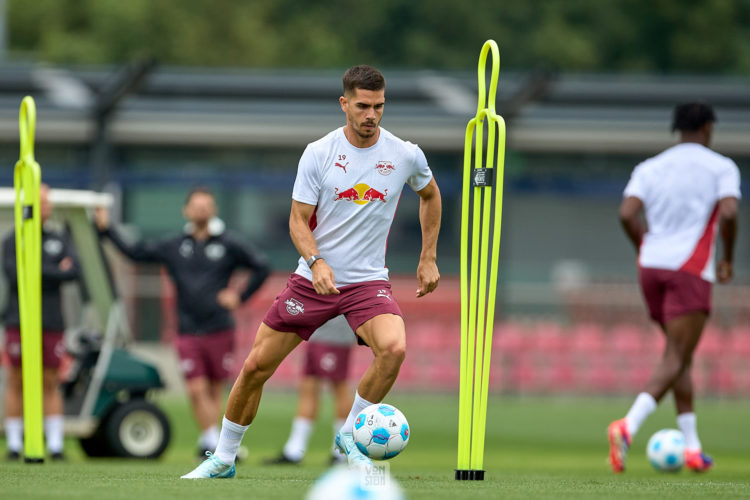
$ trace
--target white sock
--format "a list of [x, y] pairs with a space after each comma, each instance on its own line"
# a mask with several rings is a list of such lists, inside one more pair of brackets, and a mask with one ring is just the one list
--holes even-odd
[[216, 449], [219, 439], [219, 431], [217, 426], [213, 425], [202, 432], [199, 438], [199, 447], [203, 449], [212, 451]]
[[356, 392], [352, 408], [343, 426], [340, 428], [339, 432], [346, 433], [351, 433], [353, 429], [354, 422], [358, 414], [363, 410], [374, 403], [372, 403], [364, 399]]
[[333, 431], [334, 437], [332, 445], [332, 452], [334, 456], [340, 456], [340, 451], [335, 444], [335, 436], [344, 425], [346, 420], [342, 418], [338, 418], [334, 420], [333, 427]]
[[250, 425], [243, 426], [230, 421], [225, 417], [223, 417], [222, 426], [218, 443], [216, 447], [215, 454], [221, 461], [227, 464], [232, 464], [235, 460], [239, 446], [245, 433]]
[[694, 451], [702, 449], [701, 443], [698, 436], [697, 429], [697, 419], [694, 412], [688, 412], [677, 415], [677, 424], [685, 436], [686, 448], [688, 450]]
[[5, 419], [5, 430], [7, 442], [7, 450], [20, 453], [23, 445], [23, 417], [9, 417]]
[[44, 417], [44, 426], [47, 448], [51, 453], [61, 453], [63, 450], [64, 424], [64, 419], [62, 415], [48, 415]]
[[309, 439], [314, 425], [314, 421], [303, 417], [295, 417], [293, 421], [290, 435], [283, 449], [283, 453], [288, 459], [298, 461], [302, 459], [305, 455]]
[[642, 392], [637, 397], [630, 409], [625, 418], [626, 426], [631, 438], [634, 437], [641, 426], [646, 419], [656, 408], [658, 404], [654, 398], [648, 393]]

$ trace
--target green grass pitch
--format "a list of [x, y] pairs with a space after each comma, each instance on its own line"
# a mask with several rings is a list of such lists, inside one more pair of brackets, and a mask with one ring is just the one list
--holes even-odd
[[[714, 455], [716, 468], [701, 476], [684, 470], [674, 474], [661, 474], [652, 470], [645, 457], [645, 445], [650, 434], [661, 428], [676, 426], [671, 401], [665, 401], [638, 435], [630, 454], [626, 474], [613, 476], [606, 463], [605, 425], [625, 412], [631, 399], [599, 398], [490, 397], [485, 463], [487, 476], [484, 482], [457, 482], [452, 478], [456, 463], [457, 397], [407, 394], [396, 391], [386, 400], [403, 410], [412, 428], [411, 442], [402, 455], [391, 461], [391, 471], [410, 499], [503, 498], [681, 498], [750, 498], [750, 402], [731, 400], [699, 400], [699, 426], [705, 450]], [[239, 465], [235, 480], [184, 481], [178, 477], [194, 467], [196, 429], [184, 398], [162, 398], [159, 402], [168, 413], [173, 425], [173, 442], [166, 455], [159, 461], [91, 460], [83, 457], [75, 441], [67, 441], [68, 462], [31, 465], [4, 462], [0, 468], [0, 486], [3, 498], [34, 499], [189, 499], [193, 498], [240, 499], [301, 499], [314, 480], [325, 470], [331, 436], [331, 402], [326, 395], [307, 456], [302, 466], [259, 466], [260, 461], [279, 452], [289, 429], [295, 405], [295, 394], [266, 391], [258, 417], [243, 441], [251, 453], [247, 461]]]

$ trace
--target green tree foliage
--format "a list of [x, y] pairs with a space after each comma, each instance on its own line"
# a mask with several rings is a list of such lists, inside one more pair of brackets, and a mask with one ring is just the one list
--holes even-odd
[[375, 2], [328, 0], [8, 0], [8, 12], [11, 55], [58, 63], [119, 63], [151, 55], [165, 64], [262, 67], [343, 67], [359, 61], [389, 67], [464, 69], [475, 66], [478, 48], [490, 37], [500, 43], [504, 67], [519, 68], [543, 67], [573, 71], [614, 71], [750, 73], [750, 0], [503, 0], [382, 0]]

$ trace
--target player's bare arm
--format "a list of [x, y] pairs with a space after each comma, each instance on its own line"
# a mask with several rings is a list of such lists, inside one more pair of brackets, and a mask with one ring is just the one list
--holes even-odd
[[729, 197], [719, 200], [719, 230], [722, 242], [722, 257], [717, 264], [717, 278], [720, 283], [727, 283], [732, 279], [733, 273], [733, 252], [736, 236], [738, 224], [738, 203], [736, 198], [732, 197]]
[[[293, 200], [290, 217], [290, 234], [294, 245], [302, 257], [306, 260], [319, 253], [316, 242], [309, 225], [309, 221], [314, 211], [315, 206], [306, 204]], [[314, 288], [318, 294], [323, 295], [340, 294], [339, 290], [335, 286], [335, 279], [333, 271], [323, 258], [313, 262], [311, 269], [313, 277], [312, 282]]]
[[437, 288], [440, 276], [436, 262], [437, 241], [440, 228], [442, 207], [440, 191], [433, 177], [426, 187], [416, 193], [420, 196], [420, 204], [419, 215], [422, 233], [422, 247], [417, 272], [418, 288], [416, 293], [417, 297], [421, 297], [431, 292]]
[[624, 199], [619, 210], [619, 216], [621, 224], [626, 234], [637, 250], [640, 246], [643, 236], [646, 232], [646, 228], [641, 216], [641, 212], [643, 208], [643, 202], [637, 197], [631, 196]]

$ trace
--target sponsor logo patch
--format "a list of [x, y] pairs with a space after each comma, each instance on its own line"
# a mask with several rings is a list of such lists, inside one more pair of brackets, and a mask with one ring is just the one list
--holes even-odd
[[219, 243], [212, 243], [207, 245], [205, 249], [206, 256], [211, 260], [216, 261], [220, 260], [226, 254], [226, 250], [225, 246]]
[[291, 315], [295, 316], [304, 313], [304, 307], [301, 301], [294, 298], [288, 298], [285, 302], [287, 312]]
[[376, 170], [382, 175], [387, 176], [391, 174], [391, 173], [395, 171], [395, 167], [393, 166], [392, 162], [388, 161], [379, 161], [376, 165]]
[[335, 188], [335, 192], [334, 201], [350, 201], [360, 205], [365, 205], [371, 202], [380, 201], [385, 203], [388, 192], [387, 188], [382, 192], [364, 183], [360, 183], [350, 188], [339, 191], [339, 188]]

